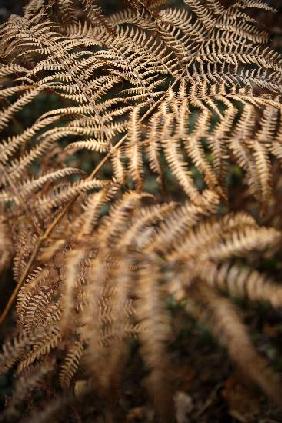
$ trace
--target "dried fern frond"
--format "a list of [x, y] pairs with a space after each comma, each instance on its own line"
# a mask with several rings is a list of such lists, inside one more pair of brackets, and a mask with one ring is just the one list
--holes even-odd
[[[273, 132], [262, 133], [266, 116], [272, 115], [273, 125], [279, 126], [281, 109], [280, 99], [282, 78], [282, 63], [279, 54], [260, 44], [266, 42], [266, 35], [260, 32], [242, 10], [251, 7], [265, 7], [261, 2], [237, 3], [226, 9], [217, 2], [187, 1], [182, 9], [165, 8], [165, 2], [129, 2], [129, 7], [109, 16], [104, 14], [97, 2], [82, 1], [81, 20], [77, 20], [79, 10], [76, 2], [55, 0], [48, 9], [40, 2], [33, 2], [22, 18], [13, 16], [1, 30], [2, 38], [3, 81], [2, 97], [8, 101], [13, 96], [12, 104], [3, 109], [1, 128], [6, 128], [13, 116], [38, 96], [51, 92], [70, 105], [44, 114], [20, 135], [5, 140], [5, 156], [9, 151], [9, 160], [13, 160], [16, 150], [40, 130], [36, 146], [11, 164], [11, 176], [20, 177], [29, 170], [32, 163], [44, 154], [63, 138], [73, 136], [78, 138], [65, 149], [74, 154], [80, 149], [98, 152], [101, 158], [107, 153], [112, 159], [114, 176], [122, 183], [132, 178], [136, 185], [142, 188], [147, 170], [143, 154], [148, 157], [151, 170], [163, 176], [159, 161], [164, 155], [172, 173], [185, 193], [195, 201], [199, 194], [190, 170], [192, 166], [200, 171], [207, 187], [225, 198], [226, 159], [232, 158], [245, 170], [250, 193], [266, 205], [271, 196], [271, 159], [281, 141], [273, 138]], [[247, 134], [242, 133], [240, 128], [247, 124], [249, 113], [254, 115], [254, 124]], [[57, 127], [52, 130], [47, 127], [57, 115]], [[125, 135], [124, 142], [111, 153], [112, 147]], [[193, 129], [188, 122], [197, 116], [197, 123]]]
[[[209, 302], [215, 321], [215, 327], [222, 328], [221, 305], [229, 320], [224, 330], [227, 334], [224, 339], [215, 331], [216, 336], [229, 350], [232, 358], [271, 397], [277, 401], [275, 377], [270, 370], [261, 370], [266, 364], [259, 357], [260, 377], [256, 376], [258, 368], [249, 369], [244, 357], [255, 357], [256, 353], [228, 299], [223, 300], [220, 296], [221, 290], [232, 296], [246, 297], [250, 300], [269, 301], [274, 308], [282, 306], [282, 287], [272, 282], [256, 271], [233, 262], [234, 257], [246, 257], [255, 251], [263, 253], [270, 248], [278, 248], [281, 242], [281, 232], [271, 228], [260, 228], [253, 218], [244, 213], [214, 219], [217, 207], [213, 194], [198, 206], [170, 204], [156, 205], [140, 205], [153, 200], [146, 195], [133, 191], [122, 195], [114, 186], [112, 191], [105, 189], [91, 197], [73, 222], [73, 230], [55, 235], [63, 237], [57, 248], [41, 255], [41, 269], [37, 269], [20, 291], [18, 303], [19, 329], [29, 337], [28, 348], [11, 354], [8, 363], [6, 352], [3, 357], [6, 368], [17, 361], [20, 374], [34, 362], [43, 360], [46, 356], [55, 354], [58, 349], [64, 352], [65, 357], [59, 373], [60, 383], [65, 390], [75, 379], [78, 369], [85, 369], [93, 383], [93, 390], [104, 398], [115, 398], [118, 394], [121, 372], [127, 356], [128, 339], [137, 336], [141, 344], [141, 354], [151, 372], [148, 381], [156, 408], [163, 419], [172, 412], [171, 394], [167, 380], [169, 373], [165, 346], [171, 342], [169, 316], [164, 305], [166, 299], [172, 294], [176, 299], [197, 304]], [[238, 357], [234, 350], [238, 332], [246, 345]], [[53, 334], [33, 340], [34, 330], [44, 330], [47, 326]]]
[[54, 367], [54, 360], [48, 360], [44, 364], [40, 363], [40, 365], [36, 367], [36, 366], [30, 368], [28, 373], [23, 375], [16, 381], [12, 397], [2, 417], [10, 421], [14, 420], [19, 418], [20, 413], [18, 408], [27, 398], [31, 396], [33, 391], [40, 389], [41, 386], [44, 385], [44, 380], [53, 369]]
[[0, 219], [0, 275], [10, 264], [14, 251], [14, 250], [11, 237], [9, 233], [9, 228], [7, 224], [3, 220], [1, 221]]
[[[282, 385], [256, 351], [232, 302], [233, 297], [246, 298], [250, 301], [265, 301], [275, 308], [282, 306], [282, 286], [250, 265], [249, 256], [262, 257], [281, 248], [281, 231], [272, 224], [279, 214], [275, 208], [279, 201], [277, 190], [282, 154], [281, 106], [282, 84], [282, 56], [268, 47], [268, 36], [247, 13], [248, 8], [271, 9], [260, 0], [237, 0], [228, 8], [213, 0], [184, 0], [179, 8], [172, 8], [167, 1], [127, 0], [118, 5], [114, 13], [105, 13], [102, 2], [91, 0], [30, 0], [25, 8], [23, 17], [12, 15], [0, 29], [0, 137], [0, 194], [1, 210], [0, 239], [0, 272], [12, 259], [16, 287], [0, 319], [2, 323], [16, 297], [17, 337], [6, 344], [0, 358], [0, 371], [17, 367], [18, 383], [7, 413], [13, 415], [18, 402], [26, 401], [26, 395], [46, 376], [55, 396], [72, 389], [82, 373], [90, 390], [107, 408], [112, 419], [119, 400], [122, 377], [132, 339], [138, 339], [140, 354], [148, 373], [147, 382], [153, 405], [160, 421], [173, 421], [173, 391], [168, 350], [172, 340], [167, 300], [172, 297], [182, 302], [196, 319], [210, 325], [217, 340], [225, 346], [232, 360], [278, 404]], [[231, 192], [228, 180], [232, 166], [242, 172], [241, 201], [248, 200], [240, 212], [232, 213]], [[55, 400], [46, 409], [41, 421], [55, 414], [59, 406]], [[22, 385], [29, 373], [29, 385], [22, 393]], [[265, 216], [266, 226], [258, 224]], [[148, 189], [152, 180], [155, 188]]]
[[206, 321], [211, 329], [219, 338], [221, 343], [225, 345], [232, 359], [236, 362], [240, 369], [260, 386], [274, 401], [278, 405], [280, 405], [281, 395], [281, 380], [271, 369], [264, 358], [258, 355], [250, 341], [249, 336], [242, 322], [241, 322], [234, 306], [225, 299], [217, 295], [206, 286], [199, 284], [200, 286], [195, 288], [196, 294], [193, 300], [196, 299], [196, 306], [190, 303], [187, 308], [195, 316]]

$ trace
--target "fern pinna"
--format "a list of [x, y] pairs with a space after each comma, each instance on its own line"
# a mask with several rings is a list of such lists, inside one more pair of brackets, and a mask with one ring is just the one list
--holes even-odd
[[[183, 0], [175, 6], [168, 1], [130, 0], [118, 3], [112, 13], [105, 13], [102, 2], [91, 0], [29, 0], [22, 16], [12, 15], [0, 29], [1, 59], [0, 75], [2, 112], [0, 118], [1, 214], [0, 265], [3, 270], [12, 262], [16, 286], [0, 318], [2, 324], [16, 301], [17, 335], [6, 343], [0, 359], [2, 373], [16, 366], [17, 381], [3, 418], [20, 421], [19, 408], [39, 386], [48, 397], [41, 421], [60, 421], [60, 407], [74, 407], [81, 396], [93, 395], [100, 399], [105, 418], [117, 422], [123, 370], [130, 351], [131, 339], [137, 339], [143, 360], [149, 371], [147, 382], [157, 420], [172, 422], [175, 416], [173, 399], [175, 386], [170, 369], [169, 347], [172, 341], [171, 316], [166, 304], [172, 297], [189, 314], [211, 330], [218, 342], [224, 345], [233, 361], [279, 406], [281, 395], [280, 379], [253, 347], [239, 311], [229, 297], [268, 302], [274, 309], [282, 306], [282, 286], [261, 272], [251, 258], [278, 255], [281, 244], [280, 199], [282, 144], [281, 104], [282, 86], [282, 56], [269, 47], [268, 34], [259, 28], [247, 11], [258, 8], [273, 14], [273, 9], [260, 0], [237, 0], [227, 7], [213, 0]], [[241, 176], [234, 194], [232, 169]], [[82, 380], [86, 387], [79, 396], [76, 388]]]

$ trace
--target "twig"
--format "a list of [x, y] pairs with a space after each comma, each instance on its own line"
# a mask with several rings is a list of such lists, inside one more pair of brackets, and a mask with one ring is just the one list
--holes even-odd
[[215, 387], [211, 392], [209, 396], [200, 410], [196, 413], [196, 417], [198, 418], [204, 414], [207, 410], [214, 402], [218, 393], [218, 392], [222, 387], [222, 383], [220, 383], [215, 386]]
[[[43, 243], [50, 235], [57, 225], [63, 218], [66, 214], [69, 209], [73, 204], [79, 196], [79, 194], [71, 199], [58, 214], [54, 220], [47, 228], [43, 235], [37, 241], [27, 264], [23, 273], [7, 304], [6, 305], [4, 310], [0, 317], [0, 327], [8, 315], [8, 314], [14, 302], [21, 287], [24, 282], [37, 255]], [[110, 157], [112, 153], [118, 149], [124, 141], [126, 137], [126, 134], [98, 164], [91, 174], [87, 179], [91, 179], [95, 177], [98, 172], [107, 161]]]

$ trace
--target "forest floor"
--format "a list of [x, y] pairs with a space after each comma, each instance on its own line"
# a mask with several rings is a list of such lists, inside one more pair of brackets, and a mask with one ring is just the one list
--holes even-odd
[[[229, 359], [226, 351], [218, 345], [206, 329], [197, 325], [180, 310], [173, 311], [174, 316], [174, 341], [172, 345], [170, 358], [173, 365], [172, 384], [176, 393], [174, 398], [176, 410], [177, 423], [234, 423], [238, 422], [247, 423], [275, 423], [282, 422], [282, 411], [269, 402], [265, 396], [251, 383], [238, 370]], [[276, 371], [282, 373], [282, 317], [281, 313], [262, 307], [256, 307], [248, 310], [241, 306], [244, 314], [244, 320], [248, 327], [252, 340], [260, 354], [264, 356]], [[142, 377], [140, 364], [137, 357], [132, 362], [128, 376], [127, 396], [135, 399], [128, 402], [127, 422], [153, 422], [152, 412], [142, 392], [140, 381]], [[140, 394], [136, 395], [136, 391], [138, 384], [140, 388]]]

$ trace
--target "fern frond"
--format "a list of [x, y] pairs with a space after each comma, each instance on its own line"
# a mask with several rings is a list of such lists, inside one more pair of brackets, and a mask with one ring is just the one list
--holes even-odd
[[71, 380], [76, 372], [80, 362], [84, 350], [81, 341], [76, 341], [70, 348], [66, 356], [63, 364], [61, 367], [59, 377], [60, 383], [63, 388], [68, 388], [71, 382]]
[[279, 285], [272, 282], [255, 270], [240, 266], [235, 264], [236, 265], [223, 264], [219, 266], [211, 262], [206, 264], [209, 271], [202, 272], [202, 276], [211, 286], [215, 286], [220, 289], [227, 292], [231, 295], [235, 297], [247, 298], [253, 301], [269, 301], [273, 307], [280, 307], [282, 296], [282, 287]]
[[[258, 28], [255, 18], [248, 16], [248, 8], [273, 10], [261, 0], [237, 0], [227, 8], [217, 0], [183, 0], [176, 9], [166, 0], [125, 0], [113, 6], [115, 13], [105, 12], [104, 3], [97, 0], [29, 0], [22, 17], [13, 15], [0, 29], [0, 99], [1, 103], [0, 182], [0, 270], [5, 270], [12, 260], [16, 286], [0, 318], [2, 323], [16, 298], [17, 331], [15, 339], [6, 345], [0, 357], [0, 371], [4, 372], [15, 366], [19, 382], [7, 412], [14, 416], [15, 408], [26, 401], [25, 394], [33, 390], [42, 378], [55, 397], [60, 395], [56, 380], [66, 392], [65, 403], [71, 400], [67, 393], [82, 374], [92, 398], [99, 398], [101, 409], [105, 403], [110, 415], [119, 401], [122, 373], [128, 356], [130, 339], [138, 339], [143, 363], [149, 371], [147, 382], [153, 404], [161, 421], [174, 421], [174, 411], [168, 348], [171, 342], [170, 321], [173, 316], [166, 308], [168, 298], [181, 301], [198, 321], [205, 322], [239, 367], [277, 403], [281, 394], [280, 382], [255, 350], [232, 300], [237, 296], [254, 301], [267, 301], [274, 309], [282, 305], [281, 286], [255, 267], [254, 256], [264, 260], [271, 252], [278, 255], [281, 243], [280, 196], [282, 65], [281, 55], [268, 46], [268, 34]], [[58, 403], [50, 401], [41, 420], [52, 420], [58, 411]], [[27, 389], [19, 391], [29, 376]], [[239, 174], [235, 190], [231, 185]]]
[[154, 402], [162, 421], [171, 421], [173, 410], [172, 400], [169, 383], [169, 366], [165, 348], [165, 344], [169, 339], [169, 324], [167, 320], [167, 315], [164, 311], [159, 290], [158, 282], [160, 275], [157, 266], [144, 263], [139, 271], [139, 281], [137, 291], [138, 301], [136, 307], [136, 315], [139, 322], [139, 336], [142, 345], [141, 352], [150, 371], [147, 383]]
[[20, 404], [26, 400], [26, 399], [33, 391], [38, 389], [48, 374], [52, 372], [54, 365], [54, 360], [48, 360], [42, 365], [35, 367], [32, 371], [28, 376], [24, 375], [18, 378], [15, 385], [12, 397], [9, 401], [8, 407], [6, 409], [4, 415], [8, 420], [15, 419], [18, 417], [19, 411], [17, 408]]
[[[211, 322], [210, 326], [216, 335], [220, 334], [220, 340], [222, 344], [226, 346], [232, 359], [241, 369], [247, 375], [253, 380], [279, 405], [281, 396], [281, 384], [279, 378], [269, 367], [263, 357], [258, 355], [251, 343], [245, 327], [240, 320], [235, 308], [223, 298], [209, 290], [207, 286], [199, 286], [196, 296], [201, 306], [193, 310], [193, 304], [191, 310], [197, 314], [199, 313], [206, 322]], [[188, 304], [188, 312], [190, 310]]]

